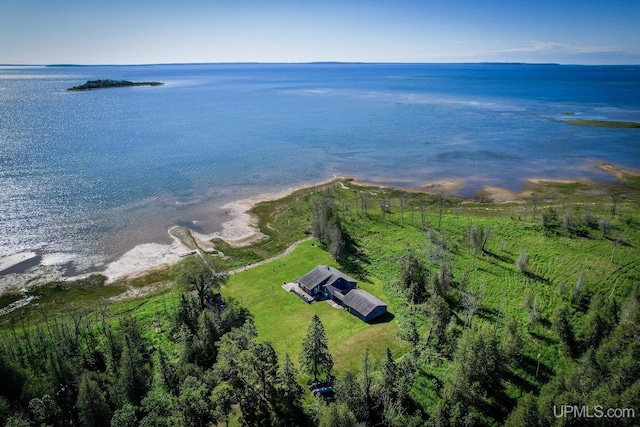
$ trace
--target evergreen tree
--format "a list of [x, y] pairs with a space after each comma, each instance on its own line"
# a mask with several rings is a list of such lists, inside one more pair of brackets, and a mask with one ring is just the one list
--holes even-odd
[[138, 427], [138, 422], [136, 414], [137, 407], [127, 403], [123, 406], [115, 411], [111, 420], [110, 427]]
[[200, 314], [198, 320], [197, 345], [195, 361], [197, 365], [205, 369], [211, 367], [215, 362], [217, 355], [217, 349], [216, 344], [219, 339], [219, 332], [212, 314], [209, 310], [203, 310]]
[[139, 404], [146, 393], [151, 382], [152, 377], [152, 373], [150, 368], [143, 358], [139, 351], [125, 335], [125, 343], [121, 357], [118, 382], [120, 389], [129, 402], [135, 405]]
[[286, 426], [304, 424], [305, 418], [301, 403], [304, 396], [304, 389], [297, 380], [298, 373], [287, 352], [278, 372], [279, 392], [279, 400], [275, 406], [277, 420], [279, 425]]
[[500, 381], [502, 364], [497, 342], [492, 330], [485, 328], [471, 328], [464, 331], [458, 343], [454, 357], [452, 370], [444, 388], [445, 407], [451, 408], [452, 417], [459, 422], [472, 414], [470, 410], [471, 405], [481, 402], [487, 393], [494, 395], [500, 392], [501, 388]]
[[275, 391], [278, 378], [278, 362], [277, 355], [270, 342], [253, 342], [247, 354], [249, 356], [243, 360], [247, 361], [244, 366], [245, 376], [245, 383], [251, 385], [261, 396], [265, 401], [269, 401], [275, 395]]
[[282, 400], [288, 404], [295, 405], [299, 405], [304, 395], [304, 389], [297, 380], [298, 373], [288, 353], [286, 353], [278, 375], [280, 387], [280, 392], [282, 396]]
[[451, 310], [448, 304], [442, 296], [438, 295], [435, 295], [429, 299], [426, 309], [430, 318], [430, 327], [428, 340], [437, 348], [443, 347], [447, 340], [447, 336], [446, 332], [451, 314]]
[[228, 383], [224, 382], [218, 385], [212, 392], [209, 399], [213, 405], [213, 417], [216, 422], [224, 422], [226, 427], [228, 427], [229, 416], [231, 412], [235, 393], [232, 386]]
[[333, 366], [333, 359], [328, 350], [328, 341], [322, 324], [318, 316], [314, 315], [305, 337], [303, 340], [300, 356], [300, 360], [305, 371], [313, 375], [315, 381], [317, 381], [319, 373], [329, 377]]
[[184, 324], [192, 334], [196, 334], [198, 327], [198, 317], [201, 311], [198, 300], [190, 295], [182, 293], [179, 307], [176, 313], [176, 323], [172, 332], [174, 333], [179, 332]]
[[162, 349], [159, 349], [158, 354], [159, 365], [162, 382], [167, 390], [171, 392], [172, 394], [177, 395], [179, 390], [179, 378], [175, 366], [169, 362], [165, 353]]
[[400, 283], [401, 287], [406, 293], [410, 301], [414, 303], [420, 303], [426, 301], [429, 295], [427, 290], [428, 278], [428, 273], [424, 262], [419, 257], [415, 251], [410, 251], [400, 262], [399, 268], [400, 272]]
[[383, 397], [393, 400], [396, 398], [396, 383], [398, 379], [398, 368], [391, 351], [387, 346], [381, 369], [380, 387], [383, 395]]
[[182, 425], [190, 427], [200, 427], [207, 426], [210, 420], [209, 403], [209, 392], [205, 384], [200, 380], [192, 376], [187, 376], [181, 384], [177, 403], [182, 417]]
[[337, 402], [344, 403], [353, 414], [358, 421], [365, 421], [368, 417], [368, 413], [365, 396], [361, 388], [355, 373], [351, 371], [348, 371], [337, 381], [335, 389]]
[[572, 327], [569, 321], [568, 309], [565, 303], [557, 310], [553, 319], [553, 327], [555, 331], [560, 339], [561, 347], [564, 353], [572, 358], [575, 354], [576, 344], [575, 335]]
[[535, 427], [539, 426], [539, 419], [537, 403], [535, 396], [529, 393], [519, 400], [516, 408], [506, 420], [505, 427]]
[[583, 319], [581, 323], [581, 338], [583, 350], [586, 350], [591, 347], [596, 348], [610, 333], [614, 326], [615, 313], [611, 313], [604, 304], [601, 296], [597, 294], [592, 297], [589, 310], [587, 314]]
[[100, 426], [105, 426], [109, 425], [111, 417], [111, 411], [104, 394], [96, 381], [91, 378], [89, 373], [84, 373], [81, 378], [78, 391], [78, 395], [76, 404], [79, 418], [81, 425], [89, 427]]
[[372, 368], [369, 354], [369, 348], [367, 347], [363, 353], [362, 362], [362, 370], [361, 377], [362, 389], [364, 396], [367, 411], [370, 415], [372, 404], [372, 388], [374, 379], [373, 378]]
[[141, 407], [145, 415], [140, 423], [140, 427], [164, 427], [181, 425], [182, 421], [176, 409], [177, 402], [177, 398], [161, 388], [157, 387], [149, 391], [142, 401]]
[[353, 427], [357, 421], [355, 416], [344, 403], [331, 403], [321, 408], [318, 418], [318, 427]]

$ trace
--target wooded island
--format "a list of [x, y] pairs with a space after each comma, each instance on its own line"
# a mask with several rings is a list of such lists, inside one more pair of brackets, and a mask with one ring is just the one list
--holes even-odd
[[115, 80], [107, 79], [105, 80], [89, 80], [84, 84], [79, 86], [75, 86], [66, 90], [71, 91], [81, 91], [98, 89], [113, 88], [123, 87], [140, 86], [160, 86], [165, 84], [161, 82], [133, 82], [125, 80]]

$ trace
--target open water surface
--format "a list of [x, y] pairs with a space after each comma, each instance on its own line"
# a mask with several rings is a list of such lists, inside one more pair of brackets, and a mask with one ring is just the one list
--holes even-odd
[[[0, 67], [0, 257], [26, 250], [38, 250], [44, 265], [66, 265], [69, 270], [86, 271], [100, 267], [141, 242], [170, 242], [166, 229], [180, 223], [207, 233], [218, 230], [225, 214], [219, 207], [231, 200], [329, 178], [334, 174], [350, 175], [381, 184], [416, 186], [440, 179], [465, 179], [462, 191], [468, 195], [487, 184], [519, 189], [528, 177], [565, 178], [603, 176], [592, 167], [594, 161], [605, 161], [628, 167], [640, 168], [640, 129], [614, 129], [573, 126], [563, 122], [570, 118], [640, 121], [640, 67], [575, 66], [500, 64], [216, 64], [186, 65], [57, 67]], [[165, 82], [164, 86], [68, 92], [68, 88], [93, 79], [118, 79]]]

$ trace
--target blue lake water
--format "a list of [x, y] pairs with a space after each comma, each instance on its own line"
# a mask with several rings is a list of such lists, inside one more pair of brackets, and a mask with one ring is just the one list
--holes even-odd
[[[462, 192], [470, 194], [487, 184], [517, 189], [530, 177], [566, 178], [603, 176], [592, 167], [595, 160], [640, 168], [640, 130], [572, 126], [562, 122], [568, 118], [640, 121], [640, 67], [616, 67], [482, 64], [219, 64], [193, 65], [57, 67], [0, 67], [0, 256], [36, 249], [61, 264], [71, 262], [79, 272], [109, 261], [139, 243], [169, 241], [166, 231], [172, 225], [197, 223], [204, 233], [216, 232], [224, 215], [219, 207], [231, 200], [329, 178], [334, 174], [351, 175], [376, 183], [413, 186], [444, 178], [465, 179]], [[94, 78], [139, 81], [163, 81], [165, 86], [125, 88], [72, 93], [65, 90]]]

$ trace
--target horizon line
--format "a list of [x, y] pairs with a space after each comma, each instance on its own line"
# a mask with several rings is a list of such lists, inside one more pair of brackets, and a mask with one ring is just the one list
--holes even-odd
[[553, 62], [493, 61], [471, 61], [449, 62], [426, 62], [414, 61], [410, 62], [402, 61], [276, 61], [272, 62], [260, 61], [222, 61], [220, 62], [169, 62], [147, 63], [96, 63], [92, 64], [72, 63], [34, 63], [30, 64], [20, 63], [0, 63], [0, 67], [92, 67], [103, 66], [107, 67], [128, 66], [142, 66], [201, 65], [338, 65], [342, 64], [347, 65], [353, 64], [372, 65], [378, 64], [401, 65], [515, 65], [558, 66], [590, 66], [613, 67], [640, 67], [640, 64], [627, 64], [623, 63], [609, 64], [604, 63], [600, 64], [564, 63]]

